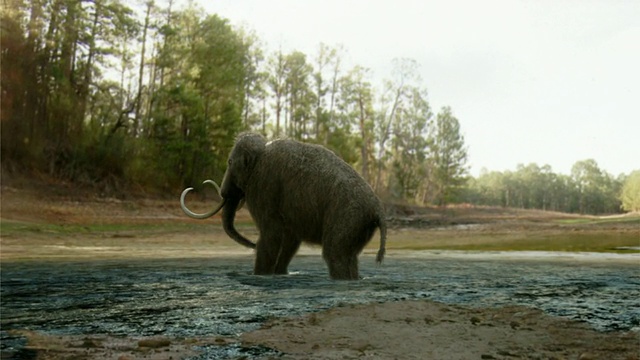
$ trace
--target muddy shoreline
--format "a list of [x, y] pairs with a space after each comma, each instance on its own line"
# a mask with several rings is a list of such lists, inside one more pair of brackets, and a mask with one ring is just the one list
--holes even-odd
[[292, 265], [292, 275], [276, 277], [257, 277], [250, 274], [251, 256], [153, 260], [111, 260], [75, 262], [22, 262], [3, 264], [2, 281], [2, 352], [5, 358], [80, 359], [188, 358], [197, 359], [232, 358], [266, 359], [275, 357], [296, 359], [369, 358], [415, 358], [411, 354], [430, 354], [431, 358], [534, 358], [589, 358], [634, 359], [640, 339], [640, 279], [633, 264], [617, 262], [536, 261], [413, 257], [408, 254], [402, 258], [392, 257], [382, 266], [375, 266], [374, 255], [362, 255], [364, 280], [356, 282], [336, 282], [327, 278], [325, 265], [319, 255], [299, 256]]
[[[390, 231], [387, 260], [378, 268], [372, 259], [378, 244], [375, 239], [360, 258], [364, 280], [353, 283], [330, 282], [318, 248], [304, 246], [293, 261], [290, 276], [267, 278], [251, 276], [252, 253], [227, 239], [217, 219], [202, 223], [184, 218], [175, 200], [147, 199], [120, 200], [78, 196], [65, 191], [52, 195], [33, 189], [3, 187], [0, 230], [2, 358], [34, 359], [263, 359], [422, 358], [445, 359], [640, 359], [640, 253], [632, 249], [640, 244], [638, 216], [605, 218], [512, 209], [478, 208], [424, 209], [398, 206], [390, 216], [396, 219]], [[244, 211], [238, 217], [241, 231], [254, 239], [258, 236]], [[211, 203], [205, 199], [194, 206], [206, 209]]]

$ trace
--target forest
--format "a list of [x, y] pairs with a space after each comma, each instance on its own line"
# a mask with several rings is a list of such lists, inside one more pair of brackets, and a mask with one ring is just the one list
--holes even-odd
[[577, 161], [568, 175], [554, 173], [548, 165], [525, 164], [510, 172], [483, 171], [477, 178], [468, 174], [468, 152], [459, 122], [450, 106], [432, 110], [416, 64], [412, 59], [394, 59], [392, 76], [376, 85], [370, 70], [361, 66], [344, 67], [346, 48], [319, 44], [315, 53], [269, 51], [253, 31], [232, 26], [228, 20], [205, 12], [192, 2], [178, 7], [173, 0], [160, 4], [151, 0], [133, 5], [121, 0], [5, 0], [2, 7], [1, 70], [1, 155], [3, 171], [39, 174], [81, 185], [99, 188], [104, 194], [121, 194], [132, 191], [173, 196], [185, 187], [200, 183], [205, 179], [221, 179], [226, 167], [226, 159], [237, 134], [248, 130], [260, 132], [270, 138], [287, 137], [327, 146], [355, 168], [383, 199], [421, 205], [441, 206], [458, 203], [539, 209], [590, 214], [605, 214], [640, 210], [640, 170], [614, 177], [591, 159]]

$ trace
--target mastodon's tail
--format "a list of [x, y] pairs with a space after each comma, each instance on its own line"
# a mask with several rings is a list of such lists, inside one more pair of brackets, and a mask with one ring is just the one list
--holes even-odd
[[379, 265], [382, 262], [386, 251], [386, 244], [387, 230], [386, 221], [384, 217], [381, 217], [378, 224], [379, 228], [380, 236], [380, 244], [378, 252], [376, 257], [376, 261]]

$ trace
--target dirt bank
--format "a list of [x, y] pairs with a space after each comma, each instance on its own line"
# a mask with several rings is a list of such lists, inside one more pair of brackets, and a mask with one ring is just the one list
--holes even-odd
[[402, 359], [507, 359], [511, 358], [532, 359], [637, 359], [640, 351], [640, 333], [599, 333], [582, 324], [548, 316], [535, 309], [520, 307], [512, 307], [493, 309], [477, 309], [447, 305], [426, 301], [406, 301], [338, 308], [300, 318], [275, 320], [265, 325], [263, 329], [242, 335], [241, 339], [246, 345], [259, 344], [276, 349], [286, 354], [285, 358], [298, 359], [334, 359], [355, 358]]

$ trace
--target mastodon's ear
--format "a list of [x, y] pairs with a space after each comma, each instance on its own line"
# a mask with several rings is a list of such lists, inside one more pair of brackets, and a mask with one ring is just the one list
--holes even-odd
[[241, 155], [242, 160], [245, 167], [253, 167], [259, 158], [265, 150], [266, 144], [265, 138], [258, 134], [244, 134], [239, 140], [237, 144], [242, 150]]
[[242, 158], [243, 164], [246, 168], [251, 167], [255, 162], [256, 158], [255, 154], [248, 153], [244, 153]]

